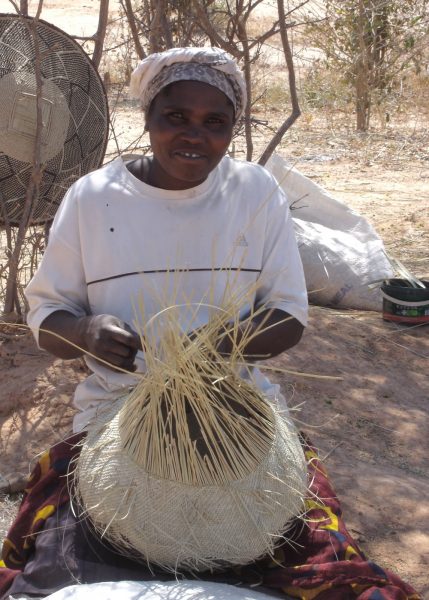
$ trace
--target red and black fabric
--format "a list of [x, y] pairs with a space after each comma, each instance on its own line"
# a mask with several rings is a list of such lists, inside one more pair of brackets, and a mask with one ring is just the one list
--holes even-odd
[[[94, 535], [88, 522], [75, 515], [71, 509], [67, 478], [70, 462], [78, 456], [82, 435], [76, 435], [52, 448], [42, 456], [32, 474], [17, 517], [4, 542], [0, 570], [0, 600], [12, 593], [25, 593], [43, 596], [76, 582], [89, 583], [99, 581], [172, 579], [171, 575], [123, 557]], [[303, 600], [421, 600], [421, 596], [397, 576], [367, 559], [347, 530], [342, 518], [340, 502], [335, 494], [325, 470], [309, 441], [303, 437], [311, 482], [305, 519], [296, 521], [288, 536], [293, 540], [278, 547], [273, 557], [267, 557], [245, 566], [214, 574], [199, 574], [200, 579], [238, 584], [255, 589], [259, 586], [265, 592], [271, 590], [274, 595]], [[190, 579], [192, 575], [184, 573], [184, 577]]]

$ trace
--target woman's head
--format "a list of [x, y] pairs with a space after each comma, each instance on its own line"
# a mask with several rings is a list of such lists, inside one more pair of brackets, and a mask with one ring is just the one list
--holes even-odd
[[167, 189], [185, 189], [196, 186], [203, 182], [224, 156], [231, 141], [234, 121], [234, 111], [230, 101], [220, 90], [202, 82], [185, 80], [174, 82], [157, 94], [152, 102], [147, 118], [147, 128], [149, 133], [153, 155], [151, 167], [151, 184]]
[[142, 61], [132, 75], [131, 92], [140, 97], [146, 117], [146, 127], [149, 132], [153, 154], [150, 177], [150, 184], [167, 189], [186, 189], [202, 183], [223, 157], [231, 141], [234, 123], [241, 115], [246, 101], [244, 80], [233, 59], [223, 51], [217, 49], [180, 48], [152, 55]]
[[234, 120], [237, 121], [241, 117], [246, 105], [247, 99], [245, 82], [241, 72], [234, 58], [226, 52], [218, 48], [210, 47], [206, 48], [187, 47], [170, 49], [163, 52], [154, 53], [142, 60], [131, 75], [130, 88], [131, 95], [140, 99], [143, 109], [147, 114], [152, 101], [159, 92], [170, 84], [177, 81], [199, 81], [221, 90], [231, 101], [234, 107]]

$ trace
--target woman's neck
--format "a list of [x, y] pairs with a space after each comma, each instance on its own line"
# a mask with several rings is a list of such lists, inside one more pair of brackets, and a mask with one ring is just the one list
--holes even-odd
[[126, 166], [129, 172], [135, 177], [141, 181], [149, 185], [153, 185], [150, 182], [150, 158], [146, 156], [143, 156], [126, 163]]

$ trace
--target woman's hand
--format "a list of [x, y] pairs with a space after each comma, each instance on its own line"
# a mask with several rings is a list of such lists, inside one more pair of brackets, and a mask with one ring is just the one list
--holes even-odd
[[140, 339], [137, 333], [133, 331], [129, 325], [116, 317], [106, 314], [94, 316], [86, 317], [80, 320], [79, 327], [82, 337], [85, 341], [85, 347], [91, 354], [113, 365], [129, 371], [135, 371], [136, 367], [134, 363], [137, 352], [141, 347]]
[[[108, 314], [77, 317], [65, 311], [56, 311], [50, 315], [43, 321], [39, 335], [39, 345], [56, 356], [66, 359], [74, 358], [82, 355], [86, 352], [110, 364], [132, 372], [136, 369], [134, 362], [138, 350], [141, 350], [141, 341], [137, 333], [126, 323], [114, 316]], [[73, 345], [69, 344], [69, 340]]]

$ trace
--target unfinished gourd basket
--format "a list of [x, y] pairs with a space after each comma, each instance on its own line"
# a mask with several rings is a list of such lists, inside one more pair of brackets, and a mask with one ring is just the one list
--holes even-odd
[[[235, 347], [227, 361], [217, 352], [220, 323], [217, 317], [191, 339], [180, 331], [174, 309], [163, 313], [163, 333], [160, 337], [147, 331], [142, 337], [148, 372], [131, 393], [119, 399], [90, 427], [74, 471], [76, 498], [84, 515], [88, 516], [98, 533], [122, 553], [176, 572], [180, 570], [204, 571], [248, 563], [263, 555], [272, 554], [276, 545], [285, 539], [292, 519], [303, 513], [307, 484], [306, 463], [298, 435], [292, 422], [283, 416], [262, 396], [261, 392], [237, 374], [245, 365], [241, 350], [243, 341]], [[228, 334], [234, 339], [234, 324]]]

